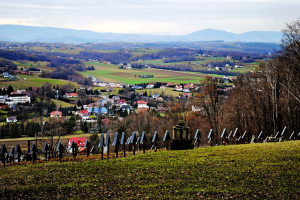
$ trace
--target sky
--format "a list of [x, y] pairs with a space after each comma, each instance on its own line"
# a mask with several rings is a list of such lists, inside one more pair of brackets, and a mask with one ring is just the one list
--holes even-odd
[[300, 0], [193, 0], [53, 0], [49, 1], [33, 0], [0, 0], [0, 24], [10, 24], [49, 27], [68, 28], [82, 30], [89, 30], [97, 32], [131, 33], [144, 34], [171, 35], [182, 35], [205, 29], [213, 29], [222, 30], [234, 33], [242, 33], [250, 31], [280, 31], [285, 28], [286, 23], [291, 23], [300, 18]]

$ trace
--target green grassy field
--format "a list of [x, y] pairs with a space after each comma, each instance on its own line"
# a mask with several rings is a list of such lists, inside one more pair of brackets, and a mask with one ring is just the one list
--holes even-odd
[[1, 168], [0, 179], [1, 179], [0, 194], [3, 199], [25, 199], [29, 198], [42, 199], [48, 198], [53, 199], [81, 199], [96, 198], [105, 199], [109, 198], [116, 199], [199, 199], [222, 199], [299, 199], [300, 191], [300, 178], [299, 174], [300, 154], [300, 141], [291, 141], [291, 142], [221, 146], [210, 148], [201, 148], [194, 150], [172, 151], [164, 151], [142, 155], [140, 151], [136, 156], [101, 161], [97, 155], [94, 160], [84, 161], [85, 157], [69, 162], [72, 158], [67, 159], [62, 163], [55, 161], [39, 164], [23, 164], [16, 166]]
[[53, 85], [66, 85], [69, 83], [70, 83], [76, 87], [80, 86], [76, 83], [70, 81], [58, 79], [44, 78], [39, 77], [39, 74], [35, 73], [37, 74], [31, 75], [27, 75], [21, 74], [17, 75], [18, 77], [22, 79], [23, 80], [17, 79], [13, 81], [3, 82], [1, 82], [1, 85], [5, 86], [9, 86], [10, 85], [17, 89], [17, 88], [22, 89], [24, 89], [30, 87], [39, 87], [43, 86], [46, 82], [50, 83]]
[[[76, 105], [68, 103], [58, 100], [58, 107], [62, 106], [61, 107], [63, 108], [68, 107], [73, 107]], [[56, 105], [56, 100], [55, 99], [51, 99], [51, 101], [53, 101]]]
[[[203, 79], [204, 76], [196, 73], [178, 72], [177, 71], [163, 70], [151, 68], [147, 68], [140, 70], [131, 70], [119, 69], [119, 66], [106, 64], [89, 62], [85, 62], [86, 65], [93, 65], [96, 70], [93, 70], [84, 72], [80, 72], [83, 76], [92, 75], [95, 77], [99, 77], [102, 81], [106, 82], [125, 83], [131, 84], [148, 83], [162, 82], [183, 83], [199, 83], [199, 81]], [[153, 78], [139, 78], [138, 75], [149, 75], [147, 74], [153, 75]]]

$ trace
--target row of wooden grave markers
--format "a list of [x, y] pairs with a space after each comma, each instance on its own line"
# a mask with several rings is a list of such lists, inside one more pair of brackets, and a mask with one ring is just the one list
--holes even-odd
[[[120, 148], [122, 148], [123, 152], [123, 157], [127, 156], [126, 155], [126, 146], [128, 147], [127, 151], [131, 151], [134, 156], [136, 151], [136, 146], [138, 146], [138, 150], [142, 150], [144, 154], [146, 150], [147, 138], [145, 131], [142, 131], [141, 137], [137, 137], [136, 131], [131, 134], [127, 139], [124, 131], [120, 134], [116, 131], [112, 145], [115, 149], [116, 158], [119, 154]], [[229, 133], [228, 133], [226, 129], [224, 128], [220, 137], [223, 145], [234, 144], [247, 144], [249, 140], [249, 135], [246, 130], [243, 133], [237, 128]], [[255, 143], [255, 141], [258, 143], [263, 143], [273, 141], [291, 140], [300, 138], [300, 132], [297, 136], [293, 131], [288, 138], [286, 128], [285, 126], [283, 130], [280, 134], [279, 130], [274, 137], [263, 137], [263, 133], [261, 130], [257, 137], [254, 134], [250, 140], [250, 143]], [[4, 143], [3, 143], [0, 150], [0, 157], [4, 168], [5, 164], [12, 161], [14, 164], [15, 158], [17, 158], [18, 165], [21, 161], [20, 157], [23, 153], [19, 144], [16, 145], [16, 148], [12, 147], [9, 153]], [[107, 159], [109, 159], [109, 147], [111, 143], [110, 138], [110, 133], [101, 133], [100, 137], [100, 141], [98, 146], [101, 150], [101, 159], [104, 160], [104, 147], [108, 148], [107, 149]], [[156, 130], [151, 141], [152, 143], [150, 150], [154, 150], [156, 152], [158, 147], [158, 143], [160, 140]], [[35, 163], [37, 156], [37, 149], [35, 143], [32, 143], [31, 147], [28, 153], [32, 158], [32, 162]], [[200, 146], [202, 135], [197, 128], [194, 138], [194, 147], [197, 148]], [[42, 152], [44, 155], [46, 160], [50, 158], [50, 154], [51, 146], [45, 141]], [[56, 150], [59, 156], [60, 162], [63, 157], [63, 153], [66, 149], [59, 140]], [[78, 146], [73, 140], [70, 146], [73, 158], [76, 158], [78, 153]], [[166, 149], [169, 150], [169, 144], [172, 138], [167, 130], [163, 139]], [[94, 148], [89, 140], [86, 140], [86, 143], [84, 147], [87, 151], [87, 156], [90, 156], [90, 152], [94, 152]], [[210, 130], [208, 136], [209, 143], [214, 147], [215, 139], [215, 135], [212, 128]], [[24, 154], [22, 160], [24, 160]]]

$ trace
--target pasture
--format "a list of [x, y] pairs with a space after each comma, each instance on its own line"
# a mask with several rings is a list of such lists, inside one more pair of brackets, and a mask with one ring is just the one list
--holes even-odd
[[[150, 83], [161, 82], [184, 83], [199, 83], [199, 81], [203, 79], [204, 75], [196, 74], [198, 73], [178, 72], [180, 71], [163, 70], [151, 68], [146, 68], [141, 70], [137, 70], [131, 69], [132, 70], [119, 69], [119, 66], [99, 63], [85, 62], [86, 65], [93, 65], [96, 70], [92, 70], [84, 72], [80, 72], [83, 76], [92, 75], [97, 78], [99, 77], [103, 82], [127, 83], [129, 84]], [[140, 78], [139, 75], [149, 75], [147, 74], [155, 76], [152, 78]]]
[[234, 145], [211, 147], [203, 147], [193, 150], [148, 152], [144, 155], [138, 152], [136, 156], [131, 156], [124, 158], [101, 160], [99, 156], [93, 156], [89, 158], [82, 156], [72, 159], [71, 157], [67, 158], [61, 163], [52, 160], [44, 163], [36, 164], [24, 164], [0, 168], [0, 177], [1, 181], [0, 194], [3, 199], [25, 199], [29, 198], [42, 199], [48, 198], [53, 199], [83, 199], [98, 198], [105, 199], [109, 198], [116, 199], [219, 199], [299, 199], [300, 187], [299, 165], [300, 161], [300, 141], [290, 141], [289, 142]]

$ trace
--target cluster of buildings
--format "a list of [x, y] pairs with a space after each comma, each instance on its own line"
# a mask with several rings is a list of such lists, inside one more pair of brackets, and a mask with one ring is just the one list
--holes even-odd
[[0, 95], [0, 104], [5, 104], [9, 106], [16, 105], [19, 103], [25, 104], [23, 103], [29, 103], [31, 102], [30, 98], [30, 94], [23, 90], [19, 90], [17, 91], [12, 93], [8, 95]]

